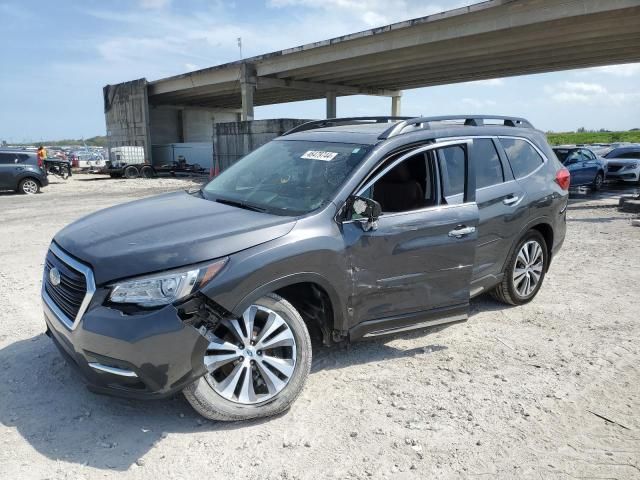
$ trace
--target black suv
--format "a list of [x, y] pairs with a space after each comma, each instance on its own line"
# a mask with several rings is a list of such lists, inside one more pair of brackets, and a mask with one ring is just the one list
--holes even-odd
[[138, 398], [156, 398], [182, 391], [195, 409], [209, 419], [233, 420], [272, 415], [285, 410], [299, 394], [311, 367], [311, 334], [328, 344], [466, 320], [471, 297], [486, 291], [512, 306], [527, 303], [538, 293], [550, 263], [565, 238], [569, 177], [542, 134], [521, 118], [468, 116], [405, 119], [390, 117], [335, 119], [303, 124], [246, 156], [198, 191], [165, 194], [102, 210], [67, 226], [55, 236], [46, 258], [42, 294], [48, 332], [65, 356], [82, 371], [92, 391]]
[[42, 167], [39, 163], [36, 153], [22, 150], [4, 149], [0, 149], [0, 190], [10, 189], [25, 194], [34, 194], [39, 192], [42, 187], [48, 185], [47, 175]]

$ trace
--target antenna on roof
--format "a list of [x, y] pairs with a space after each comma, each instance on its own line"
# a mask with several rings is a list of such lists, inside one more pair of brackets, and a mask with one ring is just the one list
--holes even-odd
[[240, 60], [244, 59], [243, 58], [242, 51], [242, 38], [240, 37], [237, 38], [237, 43], [239, 50], [240, 56]]

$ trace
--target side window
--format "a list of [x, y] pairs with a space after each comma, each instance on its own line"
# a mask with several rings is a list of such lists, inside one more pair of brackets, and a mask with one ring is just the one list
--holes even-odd
[[515, 177], [520, 178], [529, 174], [538, 168], [544, 161], [540, 155], [527, 141], [519, 139], [504, 138], [500, 138], [500, 142], [505, 150]]
[[504, 182], [504, 174], [502, 165], [494, 144], [491, 139], [474, 139], [470, 151], [471, 161], [475, 163], [476, 179], [476, 188], [481, 188], [498, 184]]
[[389, 213], [411, 211], [437, 204], [434, 170], [429, 154], [419, 153], [407, 159], [394, 167], [372, 185], [362, 196], [368, 197], [380, 203], [383, 213]]
[[16, 163], [16, 156], [15, 154], [7, 153], [0, 153], [0, 164], [5, 165], [12, 164]]
[[594, 155], [591, 151], [587, 150], [581, 150], [582, 153], [585, 158], [583, 158], [587, 161], [592, 161], [596, 159]]
[[29, 157], [29, 155], [25, 154], [18, 154], [18, 163], [28, 163]]
[[441, 176], [442, 193], [446, 203], [463, 203], [462, 194], [464, 193], [465, 175], [465, 154], [463, 148], [459, 146], [455, 146], [441, 149], [437, 151], [439, 168]]

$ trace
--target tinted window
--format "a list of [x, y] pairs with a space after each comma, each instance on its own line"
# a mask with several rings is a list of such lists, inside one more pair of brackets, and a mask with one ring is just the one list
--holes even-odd
[[596, 159], [594, 155], [591, 151], [587, 150], [582, 150], [582, 154], [586, 157], [586, 160], [594, 160]]
[[606, 158], [640, 158], [640, 151], [637, 151], [625, 149], [615, 149], [605, 155]]
[[488, 139], [474, 139], [471, 151], [471, 158], [475, 165], [476, 173], [476, 187], [481, 188], [497, 184], [504, 182], [504, 174], [502, 164], [499, 157], [492, 140]]
[[538, 168], [543, 163], [543, 159], [529, 143], [523, 140], [518, 139], [500, 138], [500, 142], [505, 150], [515, 177], [520, 178], [529, 174]]
[[0, 164], [12, 164], [16, 163], [16, 154], [8, 153], [0, 153]]
[[[18, 154], [18, 162], [21, 163], [29, 163], [30, 156], [26, 154]], [[31, 162], [34, 163], [36, 162]]]
[[457, 146], [453, 147], [444, 148], [438, 151], [439, 164], [441, 175], [441, 180], [444, 198], [448, 201], [450, 201], [449, 197], [464, 193], [465, 169], [465, 156], [463, 148]]

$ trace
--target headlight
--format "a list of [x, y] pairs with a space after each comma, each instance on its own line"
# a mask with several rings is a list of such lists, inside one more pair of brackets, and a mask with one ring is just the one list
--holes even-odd
[[638, 167], [638, 163], [631, 163], [633, 164], [628, 164], [623, 168], [628, 169], [634, 169]]
[[224, 258], [213, 263], [194, 267], [187, 270], [176, 270], [154, 275], [137, 278], [112, 285], [112, 290], [109, 298], [110, 302], [119, 303], [135, 304], [145, 307], [167, 305], [187, 296], [203, 286], [216, 276], [226, 263], [229, 258]]

